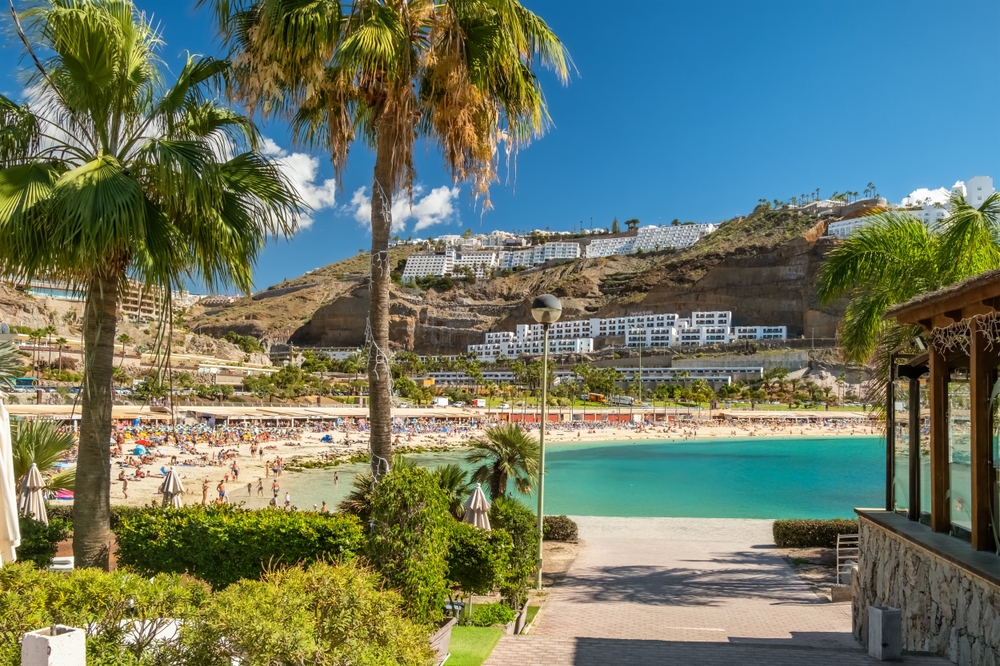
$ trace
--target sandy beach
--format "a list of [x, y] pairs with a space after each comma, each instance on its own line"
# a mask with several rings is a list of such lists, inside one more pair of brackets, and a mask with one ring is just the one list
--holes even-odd
[[[337, 428], [319, 431], [306, 428], [265, 429], [255, 455], [250, 454], [254, 434], [233, 429], [228, 430], [228, 441], [219, 435], [213, 447], [205, 441], [185, 445], [184, 449], [163, 442], [152, 446], [141, 464], [133, 452], [137, 443], [158, 437], [156, 426], [148, 426], [146, 430], [124, 433], [121, 455], [112, 456], [112, 504], [140, 506], [159, 501], [162, 472], [174, 463], [186, 489], [185, 504], [201, 503], [203, 494], [206, 502], [213, 502], [218, 496], [217, 485], [225, 480], [225, 489], [232, 502], [248, 497], [247, 483], [252, 484], [250, 494], [257, 498], [259, 480], [263, 480], [263, 495], [269, 499], [274, 478], [272, 467], [279, 458], [283, 467], [294, 467], [302, 462], [344, 460], [368, 452], [368, 436], [365, 430]], [[579, 422], [551, 424], [546, 431], [546, 445], [594, 442], [688, 441], [766, 437], [834, 437], [871, 436], [876, 433], [869, 424], [853, 423], [772, 424], [707, 421], [685, 424], [596, 424]], [[473, 426], [460, 425], [419, 432], [398, 433], [393, 439], [398, 451], [460, 450], [481, 434], [485, 424]], [[280, 471], [279, 483], [296, 471]], [[537, 424], [528, 424], [529, 431], [537, 436]], [[136, 470], [141, 468], [146, 476], [136, 479]], [[238, 476], [233, 475], [233, 462], [238, 467]]]

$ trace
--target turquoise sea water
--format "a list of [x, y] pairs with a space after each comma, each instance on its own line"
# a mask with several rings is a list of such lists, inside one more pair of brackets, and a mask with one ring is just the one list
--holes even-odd
[[[627, 443], [559, 444], [547, 448], [546, 513], [575, 515], [764, 518], [816, 518], [853, 517], [853, 507], [879, 507], [884, 501], [884, 440], [875, 437], [859, 438], [774, 438]], [[338, 467], [339, 486], [333, 487], [333, 470], [315, 470], [283, 476], [281, 492], [290, 491], [294, 505], [306, 510], [325, 500], [332, 507], [349, 491], [350, 481], [362, 465]], [[431, 467], [452, 462], [463, 463], [464, 453], [411, 455], [419, 465]], [[250, 506], [264, 505], [265, 500], [252, 500]], [[247, 499], [233, 492], [233, 500]], [[533, 504], [533, 497], [523, 498]]]

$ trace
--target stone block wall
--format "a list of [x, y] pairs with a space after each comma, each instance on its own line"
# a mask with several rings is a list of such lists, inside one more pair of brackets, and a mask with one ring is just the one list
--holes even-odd
[[1000, 590], [985, 580], [974, 576], [939, 557], [862, 518], [860, 522], [860, 553], [858, 569], [854, 577], [853, 630], [856, 638], [864, 644], [868, 636], [868, 606], [881, 604], [900, 608], [902, 617], [903, 650], [937, 653], [962, 666], [1000, 666]]

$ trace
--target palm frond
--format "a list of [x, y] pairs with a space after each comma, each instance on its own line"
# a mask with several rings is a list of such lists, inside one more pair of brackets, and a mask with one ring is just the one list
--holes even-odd
[[[30, 470], [31, 464], [35, 464], [43, 475], [53, 469], [56, 463], [60, 461], [73, 446], [73, 437], [70, 433], [60, 431], [57, 423], [53, 421], [16, 421], [11, 424], [11, 433], [15, 479], [19, 488], [22, 477]], [[65, 482], [69, 477], [64, 476], [60, 482]]]

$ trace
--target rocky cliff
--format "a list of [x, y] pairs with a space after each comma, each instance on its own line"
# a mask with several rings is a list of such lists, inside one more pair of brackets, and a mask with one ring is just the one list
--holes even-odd
[[[414, 289], [393, 285], [390, 334], [394, 347], [432, 354], [456, 353], [481, 340], [484, 331], [513, 329], [516, 324], [530, 322], [530, 300], [537, 294], [551, 292], [562, 298], [565, 318], [620, 315], [644, 311], [732, 310], [737, 325], [787, 324], [791, 335], [813, 334], [817, 337], [832, 337], [843, 307], [819, 307], [814, 286], [817, 269], [835, 241], [822, 238], [828, 223], [791, 211], [762, 210], [725, 222], [716, 232], [684, 250], [573, 261], [455, 287], [447, 291]], [[369, 298], [363, 254], [276, 286], [227, 307], [192, 309], [190, 322], [198, 330], [217, 335], [233, 330], [272, 342], [289, 342], [302, 346], [357, 346], [363, 344]], [[413, 249], [398, 248], [390, 254], [394, 266]]]

